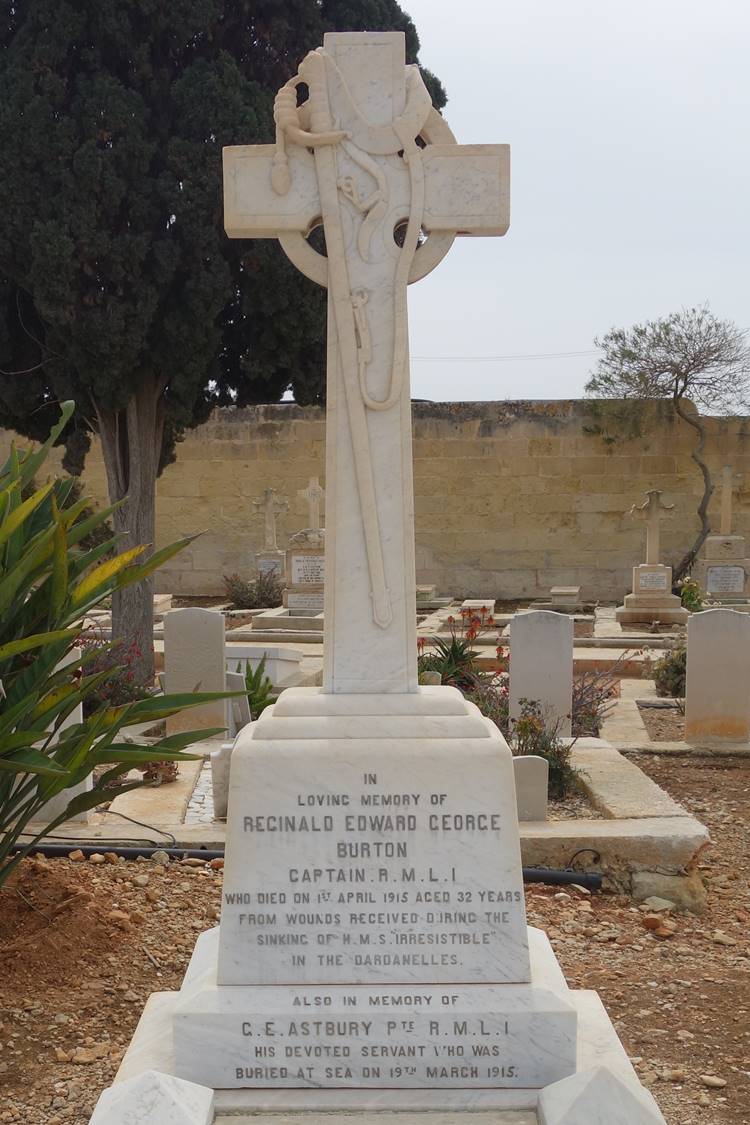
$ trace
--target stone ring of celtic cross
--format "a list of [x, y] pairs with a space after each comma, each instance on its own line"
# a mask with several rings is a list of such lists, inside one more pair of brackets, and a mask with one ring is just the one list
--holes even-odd
[[[314, 249], [304, 234], [294, 231], [280, 234], [278, 238], [284, 253], [304, 275], [323, 287], [327, 287], [328, 275], [327, 258]], [[457, 235], [457, 231], [442, 231], [438, 233], [425, 232], [428, 236], [415, 252], [408, 278], [409, 283], [420, 280], [435, 268], [448, 253]], [[428, 144], [457, 144], [456, 139], [445, 119], [433, 107], [419, 136]]]

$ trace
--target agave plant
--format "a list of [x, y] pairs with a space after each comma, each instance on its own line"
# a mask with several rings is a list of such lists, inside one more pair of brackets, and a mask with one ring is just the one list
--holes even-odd
[[[155, 696], [144, 689], [143, 698], [114, 707], [96, 693], [109, 671], [90, 671], [95, 653], [80, 654], [76, 646], [85, 614], [116, 590], [140, 581], [191, 541], [187, 537], [141, 560], [145, 546], [113, 554], [117, 537], [109, 537], [90, 550], [82, 546], [93, 530], [105, 523], [113, 508], [91, 514], [88, 499], [71, 497], [68, 483], [53, 480], [22, 498], [72, 414], [75, 404], [67, 402], [47, 441], [36, 453], [13, 450], [0, 472], [0, 887], [18, 862], [44, 836], [71, 817], [142, 783], [124, 779], [129, 770], [152, 760], [182, 760], [191, 757], [183, 752], [191, 743], [218, 733], [220, 729], [189, 731], [163, 738], [147, 747], [134, 745], [123, 738], [123, 728], [137, 723], [156, 722], [184, 708], [226, 696], [227, 692]], [[50, 799], [86, 780], [96, 767], [108, 766], [94, 781], [92, 790], [75, 794], [49, 824], [27, 831]], [[70, 722], [80, 704], [94, 699], [94, 709], [83, 722]]]
[[254, 670], [249, 660], [245, 669], [245, 681], [249, 706], [252, 719], [257, 719], [267, 707], [273, 703], [273, 685], [271, 679], [265, 674], [266, 664], [266, 655], [265, 653]]

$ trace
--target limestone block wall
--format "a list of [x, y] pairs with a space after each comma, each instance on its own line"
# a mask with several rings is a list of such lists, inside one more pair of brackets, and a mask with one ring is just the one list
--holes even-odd
[[[675, 504], [675, 517], [663, 526], [664, 562], [676, 563], [698, 530], [696, 506], [702, 479], [690, 458], [695, 431], [673, 417], [668, 405], [648, 407], [632, 426], [600, 420], [583, 400], [473, 403], [414, 403], [413, 414], [416, 533], [418, 582], [433, 583], [445, 594], [515, 598], [544, 595], [552, 585], [581, 584], [585, 598], [618, 599], [629, 589], [630, 567], [644, 559], [645, 529], [626, 513], [648, 488], [664, 489], [666, 502]], [[323, 410], [283, 404], [238, 410], [222, 409], [180, 444], [176, 463], [168, 467], [158, 483], [158, 544], [197, 530], [203, 535], [156, 576], [159, 591], [206, 596], [223, 594], [222, 574], [250, 573], [263, 540], [263, 521], [250, 502], [271, 486], [290, 501], [290, 510], [278, 520], [279, 546], [307, 523], [307, 504], [296, 495], [314, 474], [325, 480], [325, 427]], [[750, 536], [750, 418], [709, 420], [706, 456], [720, 482], [721, 466], [730, 462], [741, 479], [735, 494], [735, 531]], [[103, 504], [107, 497], [101, 453], [95, 446], [86, 463], [85, 478], [90, 491]], [[710, 509], [718, 529], [719, 497], [716, 493]], [[7, 449], [12, 435], [0, 432], [0, 455]], [[625, 428], [633, 431], [630, 437], [611, 437]]]

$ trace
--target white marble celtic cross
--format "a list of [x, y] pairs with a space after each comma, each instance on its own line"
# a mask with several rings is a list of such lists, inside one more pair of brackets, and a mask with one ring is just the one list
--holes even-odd
[[276, 490], [270, 488], [264, 490], [262, 498], [254, 499], [252, 503], [258, 513], [262, 511], [264, 518], [264, 550], [278, 550], [276, 534], [276, 517], [289, 509], [288, 501], [278, 496]]
[[[224, 149], [225, 228], [232, 238], [277, 237], [287, 255], [303, 273], [328, 289], [327, 494], [324, 691], [414, 693], [417, 689], [414, 536], [406, 287], [437, 266], [458, 234], [503, 235], [509, 223], [509, 148], [504, 145], [458, 145], [446, 122], [433, 107], [417, 67], [406, 65], [403, 33], [333, 33], [301, 62], [299, 73], [280, 90], [275, 103], [276, 144]], [[316, 253], [306, 237], [322, 223], [327, 256]], [[309, 98], [298, 107], [297, 86], [306, 85]]]
[[646, 546], [646, 565], [660, 564], [660, 524], [662, 517], [672, 515], [675, 506], [662, 503], [661, 498], [663, 494], [661, 490], [649, 490], [646, 494], [646, 499], [642, 505], [633, 505], [628, 514], [645, 519], [647, 531]]
[[308, 521], [308, 530], [315, 532], [319, 532], [321, 528], [321, 504], [325, 497], [325, 492], [319, 482], [318, 477], [310, 477], [307, 489], [299, 490], [297, 494], [299, 498], [307, 501], [309, 510]]

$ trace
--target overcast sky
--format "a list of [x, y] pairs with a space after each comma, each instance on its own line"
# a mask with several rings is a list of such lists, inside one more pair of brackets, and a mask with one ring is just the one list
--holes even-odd
[[[401, 0], [421, 35], [421, 61], [441, 78], [449, 95], [445, 115], [460, 143], [506, 142], [511, 145], [511, 228], [504, 238], [459, 239], [439, 268], [409, 289], [413, 396], [436, 400], [580, 397], [595, 355], [560, 359], [480, 361], [485, 357], [592, 351], [595, 335], [707, 300], [715, 314], [750, 326], [750, 3], [739, 0]], [[451, 363], [420, 357], [461, 357]]]

